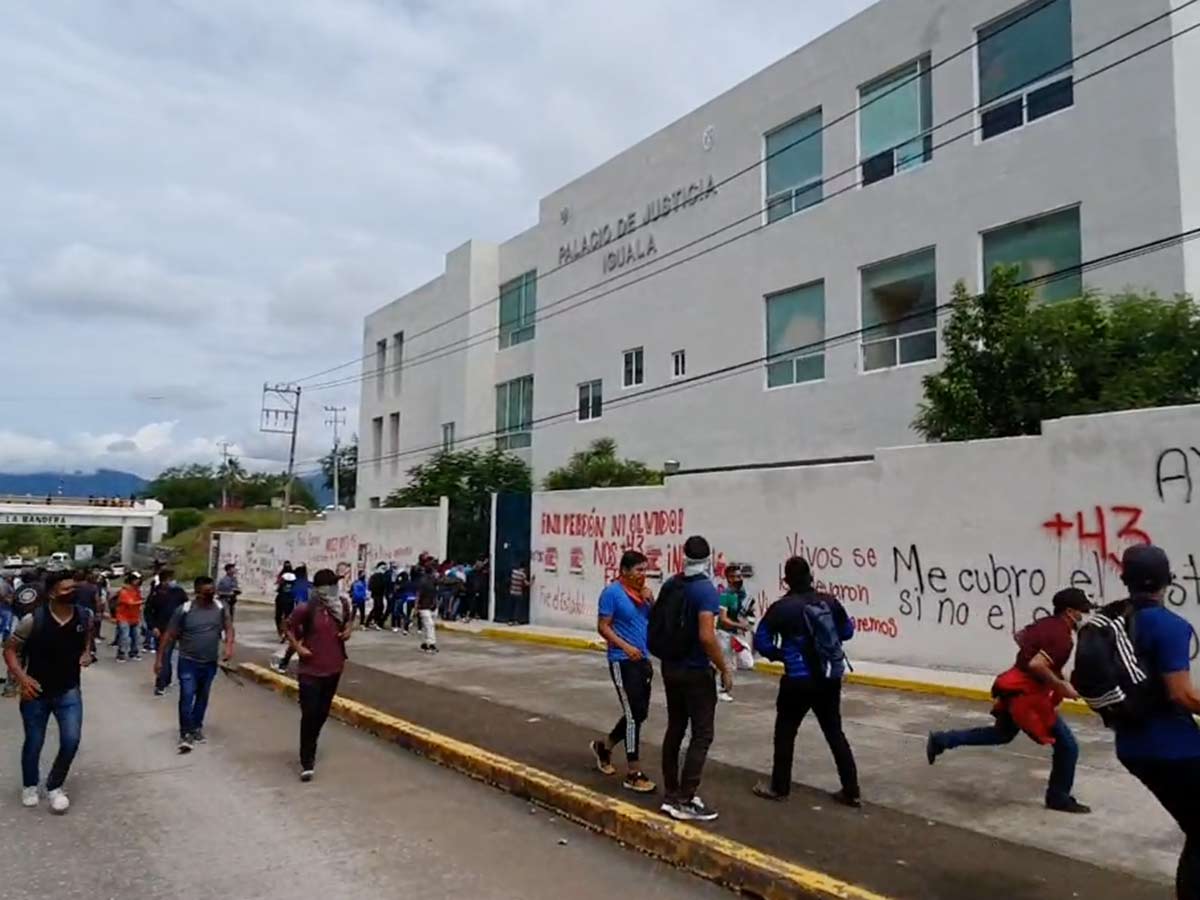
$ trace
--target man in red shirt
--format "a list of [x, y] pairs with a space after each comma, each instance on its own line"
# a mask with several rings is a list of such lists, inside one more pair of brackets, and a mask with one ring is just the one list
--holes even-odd
[[1052, 766], [1045, 801], [1048, 809], [1072, 813], [1090, 813], [1090, 809], [1071, 795], [1079, 749], [1072, 732], [1055, 708], [1064, 699], [1078, 699], [1077, 691], [1064, 679], [1063, 670], [1074, 648], [1074, 633], [1092, 606], [1083, 592], [1075, 587], [1060, 590], [1053, 598], [1054, 615], [1035, 622], [1017, 634], [1018, 654], [1014, 667], [997, 677], [992, 689], [996, 701], [992, 712], [996, 722], [990, 726], [957, 731], [929, 732], [926, 748], [928, 762], [932, 765], [943, 752], [961, 746], [994, 746], [1010, 743], [1022, 729], [1037, 743], [1053, 745]]
[[337, 575], [333, 570], [323, 569], [315, 573], [313, 580], [315, 594], [306, 605], [297, 607], [288, 620], [285, 635], [290, 645], [299, 657], [299, 697], [301, 709], [300, 742], [301, 781], [308, 782], [314, 777], [318, 737], [328, 717], [346, 659], [345, 643], [350, 637], [352, 626], [349, 603], [339, 592]]

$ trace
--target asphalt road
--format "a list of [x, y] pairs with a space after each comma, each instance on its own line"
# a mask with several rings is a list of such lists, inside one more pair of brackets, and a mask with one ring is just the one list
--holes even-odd
[[[52, 816], [44, 803], [33, 811], [20, 807], [19, 755], [22, 731], [16, 702], [0, 703], [0, 829], [6, 849], [0, 869], [0, 896], [7, 900], [57, 900], [137, 897], [242, 900], [307, 897], [335, 900], [444, 897], [598, 900], [619, 896], [697, 900], [729, 896], [718, 888], [628, 850], [542, 810], [332, 721], [324, 731], [316, 782], [300, 785], [295, 760], [299, 710], [271, 692], [218, 679], [206, 729], [210, 742], [184, 758], [175, 753], [175, 692], [158, 701], [151, 696], [150, 665], [105, 662], [85, 673], [83, 745], [67, 785], [73, 807], [65, 817]], [[53, 725], [43, 760], [43, 778], [57, 742]]]

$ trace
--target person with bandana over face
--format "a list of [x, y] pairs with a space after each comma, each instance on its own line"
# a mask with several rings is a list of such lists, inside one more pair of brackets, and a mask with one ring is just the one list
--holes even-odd
[[653, 675], [648, 646], [648, 623], [653, 597], [645, 582], [647, 559], [641, 552], [627, 550], [621, 557], [619, 578], [604, 589], [599, 598], [598, 633], [606, 640], [609, 672], [622, 709], [622, 715], [607, 737], [592, 741], [590, 745], [598, 770], [607, 775], [617, 774], [610, 757], [616, 745], [624, 742], [627, 765], [627, 774], [622, 786], [636, 793], [652, 793], [657, 786], [643, 774], [639, 762], [641, 728], [648, 716]]
[[314, 778], [317, 746], [320, 733], [329, 715], [347, 656], [345, 645], [352, 631], [350, 603], [339, 592], [337, 573], [329, 569], [322, 569], [315, 573], [313, 580], [314, 594], [306, 605], [296, 608], [287, 624], [286, 634], [289, 644], [299, 657], [299, 697], [301, 709], [300, 738], [300, 780], [307, 783]]
[[1052, 746], [1052, 764], [1045, 800], [1048, 810], [1086, 815], [1090, 808], [1076, 800], [1072, 793], [1078, 750], [1076, 739], [1063, 717], [1057, 713], [1057, 706], [1064, 699], [1079, 699], [1079, 693], [1064, 679], [1063, 671], [1073, 651], [1075, 633], [1092, 606], [1085, 594], [1078, 588], [1065, 588], [1055, 594], [1052, 603], [1053, 615], [1038, 620], [1017, 633], [1018, 654], [1014, 666], [997, 677], [991, 691], [996, 700], [992, 713], [995, 718], [993, 725], [964, 730], [929, 732], [926, 748], [927, 761], [932, 765], [942, 753], [960, 746], [995, 746], [1009, 743], [1023, 730], [1037, 743]]

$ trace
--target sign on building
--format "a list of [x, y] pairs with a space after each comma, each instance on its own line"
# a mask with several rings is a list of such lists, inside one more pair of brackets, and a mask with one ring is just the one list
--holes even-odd
[[94, 545], [90, 544], [77, 544], [74, 549], [74, 560], [77, 562], [84, 562], [89, 561], [93, 558], [94, 552]]

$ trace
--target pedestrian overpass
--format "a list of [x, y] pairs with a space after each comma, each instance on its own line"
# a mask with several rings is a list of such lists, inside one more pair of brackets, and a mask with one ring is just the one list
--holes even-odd
[[0, 525], [22, 525], [58, 527], [84, 526], [121, 527], [120, 560], [127, 565], [132, 563], [138, 530], [148, 530], [150, 543], [157, 543], [165, 536], [168, 524], [161, 502], [153, 500], [129, 500], [102, 498], [72, 498], [57, 496], [49, 496], [42, 500], [29, 496], [0, 496]]

